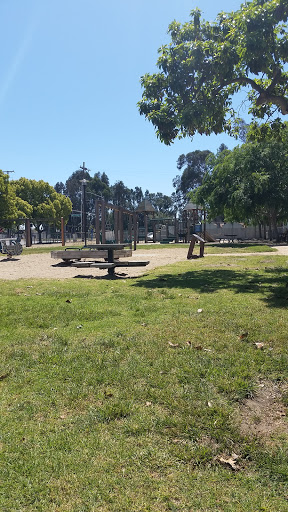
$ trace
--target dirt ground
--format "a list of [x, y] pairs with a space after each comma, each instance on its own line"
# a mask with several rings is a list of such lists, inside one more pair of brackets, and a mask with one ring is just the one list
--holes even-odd
[[259, 383], [255, 396], [245, 400], [240, 404], [238, 413], [240, 421], [240, 430], [245, 435], [258, 437], [264, 443], [271, 443], [274, 435], [285, 435], [286, 439], [288, 435], [288, 424], [286, 420], [287, 410], [282, 401], [283, 394], [287, 395], [287, 384], [276, 384], [268, 381], [264, 381]]
[[[52, 259], [50, 253], [42, 254], [34, 254], [32, 249], [31, 254], [23, 256], [15, 257], [10, 260], [4, 257], [0, 257], [0, 278], [6, 280], [15, 280], [21, 278], [28, 279], [35, 278], [62, 279], [72, 278], [78, 276], [107, 277], [107, 270], [101, 270], [94, 268], [80, 268], [68, 266], [60, 260]], [[135, 277], [140, 276], [157, 267], [187, 260], [187, 248], [163, 249], [147, 251], [139, 248], [133, 254], [131, 260], [151, 261], [146, 267], [122, 267], [115, 271], [117, 276], [124, 277]], [[288, 254], [288, 246], [277, 246], [278, 254]], [[249, 253], [237, 253], [237, 256], [244, 256]], [[216, 256], [217, 255], [204, 255], [208, 258]], [[226, 252], [223, 256], [230, 256]], [[272, 255], [272, 253], [260, 253]]]

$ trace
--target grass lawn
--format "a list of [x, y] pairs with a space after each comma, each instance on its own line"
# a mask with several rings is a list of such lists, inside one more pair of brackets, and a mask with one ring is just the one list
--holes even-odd
[[[241, 243], [209, 243], [205, 245], [205, 254], [227, 253], [247, 253], [276, 252], [276, 249], [265, 244]], [[180, 243], [177, 244], [173, 243], [167, 244], [141, 244], [137, 246], [137, 250], [154, 250], [171, 249], [180, 248], [188, 250], [190, 244], [186, 244]], [[199, 246], [200, 245], [196, 244], [194, 252], [199, 254]]]
[[0, 512], [134, 512], [256, 511], [283, 512], [288, 510], [288, 424], [286, 414], [288, 402], [287, 372], [288, 276], [287, 257], [260, 254], [252, 256], [200, 259], [159, 268], [140, 278], [111, 280], [107, 279], [35, 280], [1, 281], [0, 312], [0, 346], [1, 428], [0, 447], [1, 461]]

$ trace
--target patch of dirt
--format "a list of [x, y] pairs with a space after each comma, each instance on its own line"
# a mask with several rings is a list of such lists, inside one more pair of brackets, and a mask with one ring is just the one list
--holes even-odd
[[287, 409], [284, 405], [282, 400], [283, 394], [287, 392], [287, 386], [280, 386], [267, 381], [259, 384], [258, 390], [253, 398], [247, 399], [240, 404], [239, 411], [240, 429], [243, 435], [255, 436], [266, 443], [273, 442], [273, 436], [288, 436], [288, 426]]
[[[17, 260], [13, 260], [1, 259], [0, 253], [0, 279], [11, 280], [22, 278], [26, 279], [37, 278], [41, 278], [56, 279], [60, 280], [70, 278], [107, 278], [107, 270], [96, 269], [92, 268], [82, 268], [72, 267], [64, 263], [60, 260], [51, 259], [50, 253], [38, 254], [34, 254], [32, 249], [31, 254], [23, 256]], [[123, 267], [124, 271], [116, 272], [116, 277], [136, 277], [144, 275], [148, 271], [157, 267], [183, 261], [187, 261], [187, 248], [163, 249], [147, 251], [143, 250], [139, 247], [133, 254], [131, 260], [135, 261], [140, 260], [150, 260], [148, 267]]]
[[[3, 258], [0, 252], [0, 279], [9, 280], [38, 278], [55, 279], [59, 280], [79, 277], [92, 279], [107, 278], [107, 270], [71, 267], [65, 264], [60, 260], [51, 259], [50, 253], [38, 254], [33, 254], [33, 248], [31, 248], [31, 254], [11, 259]], [[143, 250], [140, 245], [133, 254], [131, 260], [150, 260], [148, 267], [127, 267], [127, 273], [125, 266], [123, 269], [126, 275], [116, 272], [116, 277], [138, 277], [145, 274], [150, 270], [162, 266], [174, 263], [187, 261], [187, 247], [180, 247], [165, 249], [154, 249], [150, 251]], [[205, 257], [211, 258], [219, 256], [225, 256], [229, 257], [233, 256], [246, 257], [250, 255], [259, 255], [263, 256], [265, 253], [232, 253], [216, 254], [205, 255]], [[281, 247], [281, 251], [277, 249], [279, 253], [288, 255], [288, 246]], [[229, 264], [222, 262], [221, 266], [238, 266], [235, 263]], [[192, 269], [198, 260], [194, 259], [190, 261]], [[269, 259], [269, 263], [274, 260]]]

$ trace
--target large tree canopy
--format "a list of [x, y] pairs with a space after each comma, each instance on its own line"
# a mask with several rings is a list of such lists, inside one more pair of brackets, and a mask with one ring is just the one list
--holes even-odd
[[200, 204], [204, 204], [208, 210], [210, 218], [220, 215], [224, 215], [225, 220], [265, 224], [271, 226], [274, 232], [274, 237], [278, 237], [277, 224], [288, 219], [288, 124], [276, 121], [271, 124], [265, 124], [261, 126], [253, 125], [248, 137], [248, 142], [232, 151], [224, 151], [218, 154], [215, 158], [212, 172], [205, 175], [203, 183], [194, 194], [194, 199]]
[[185, 195], [192, 190], [200, 185], [201, 185], [203, 177], [207, 170], [206, 160], [208, 155], [212, 153], [208, 150], [200, 151], [202, 150], [195, 150], [195, 151], [180, 155], [177, 161], [177, 166], [178, 170], [183, 170], [182, 175], [176, 177], [173, 181], [173, 185], [177, 191], [179, 190]]
[[4, 227], [10, 227], [14, 224], [19, 222], [25, 218], [30, 217], [32, 213], [32, 206], [26, 201], [16, 196], [15, 190], [9, 179], [8, 175], [4, 173], [0, 170], [0, 225]]
[[19, 205], [23, 207], [23, 203], [26, 202], [31, 206], [30, 218], [35, 224], [37, 228], [45, 221], [48, 223], [54, 223], [60, 227], [61, 218], [62, 216], [66, 222], [72, 210], [72, 204], [69, 198], [56, 192], [54, 188], [48, 183], [41, 180], [38, 181], [25, 178], [20, 178], [19, 180], [11, 181], [11, 186], [16, 196], [20, 198]]
[[6, 227], [6, 226], [10, 227], [10, 223], [17, 217], [18, 212], [16, 202], [16, 196], [9, 183], [9, 179], [8, 175], [4, 173], [0, 169], [0, 225]]
[[215, 22], [207, 22], [201, 19], [201, 14], [198, 9], [191, 11], [191, 21], [182, 25], [174, 20], [169, 27], [171, 43], [160, 48], [158, 61], [159, 73], [144, 75], [141, 80], [144, 90], [142, 100], [138, 103], [140, 112], [155, 126], [157, 135], [163, 142], [169, 145], [176, 137], [193, 136], [196, 132], [207, 135], [220, 132], [237, 133], [237, 114], [232, 106], [232, 96], [242, 88], [248, 88], [248, 95], [250, 102], [250, 112], [254, 117], [262, 118], [276, 110], [284, 115], [288, 114], [287, 80], [288, 76], [285, 66], [288, 59], [288, 38], [286, 23], [288, 15], [288, 0], [253, 0], [242, 5], [238, 11], [227, 14], [220, 13]]

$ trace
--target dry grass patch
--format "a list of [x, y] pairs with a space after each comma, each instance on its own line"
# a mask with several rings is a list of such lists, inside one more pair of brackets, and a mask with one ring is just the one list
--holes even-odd
[[282, 398], [287, 390], [287, 386], [280, 385], [267, 381], [260, 383], [256, 392], [252, 397], [247, 399], [242, 402], [239, 408], [240, 426], [240, 430], [243, 435], [254, 436], [264, 443], [268, 443], [275, 442], [275, 437], [283, 436], [288, 439], [288, 433], [287, 408], [284, 404]]

